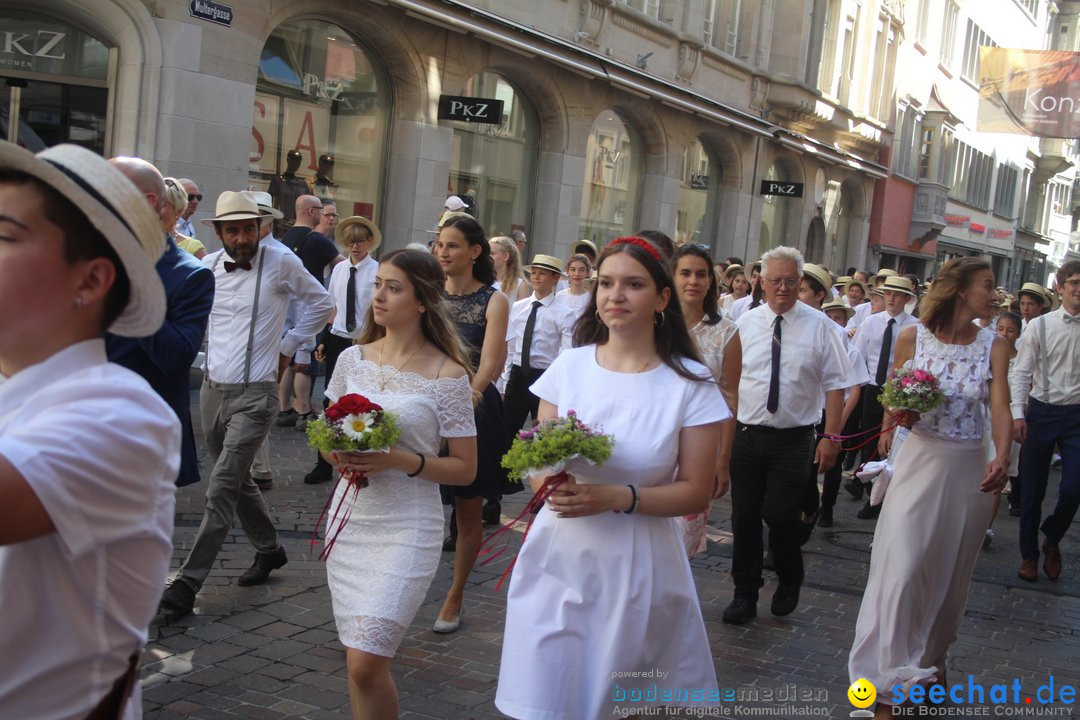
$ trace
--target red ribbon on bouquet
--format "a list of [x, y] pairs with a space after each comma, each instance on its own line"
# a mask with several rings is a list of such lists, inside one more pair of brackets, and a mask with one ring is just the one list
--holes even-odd
[[[339, 470], [339, 476], [318, 519], [309, 544], [309, 562], [313, 553], [315, 541], [318, 537], [318, 530], [332, 503], [338, 486], [343, 479], [347, 480], [349, 486], [334, 511], [333, 515], [327, 524], [326, 536], [328, 540], [317, 559], [325, 561], [328, 557], [340, 533], [344, 528], [351, 516], [352, 508], [359, 490], [369, 485], [366, 473], [343, 470]], [[350, 500], [348, 508], [338, 524], [331, 538], [331, 527], [337, 519], [343, 504]]]
[[[553, 492], [565, 483], [569, 477], [567, 472], [563, 471], [547, 477], [541, 487], [537, 490], [519, 515], [489, 534], [482, 542], [477, 554], [478, 558], [485, 555], [491, 555], [479, 563], [483, 566], [492, 563], [504, 554], [509, 547], [509, 533], [529, 514], [534, 514], [528, 521], [523, 535], [522, 542], [527, 538], [528, 533], [535, 518], [535, 514], [543, 505]], [[503, 583], [510, 574], [516, 562], [516, 555], [501, 576], [496, 586], [496, 591], [500, 590]], [[496, 552], [492, 540], [505, 536], [504, 541]]]

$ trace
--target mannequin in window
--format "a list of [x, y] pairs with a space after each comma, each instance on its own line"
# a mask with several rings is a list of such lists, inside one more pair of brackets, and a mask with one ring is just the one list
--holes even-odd
[[324, 154], [318, 157], [318, 169], [314, 179], [314, 186], [315, 194], [321, 197], [332, 199], [336, 199], [336, 193], [335, 189], [337, 186], [333, 179], [333, 174], [335, 161], [333, 156], [329, 154]]
[[284, 217], [283, 222], [287, 227], [291, 227], [295, 220], [295, 198], [312, 193], [307, 180], [295, 173], [303, 161], [303, 154], [294, 149], [287, 151], [285, 160], [286, 170], [279, 176], [274, 177], [271, 181], [268, 189], [274, 201], [274, 207], [281, 211]]

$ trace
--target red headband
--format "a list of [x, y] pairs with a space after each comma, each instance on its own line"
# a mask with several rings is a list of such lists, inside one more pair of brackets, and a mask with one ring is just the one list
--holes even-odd
[[617, 238], [610, 243], [609, 246], [621, 244], [631, 244], [642, 248], [658, 262], [664, 264], [660, 253], [653, 245], [643, 238], [634, 236], [626, 236]]

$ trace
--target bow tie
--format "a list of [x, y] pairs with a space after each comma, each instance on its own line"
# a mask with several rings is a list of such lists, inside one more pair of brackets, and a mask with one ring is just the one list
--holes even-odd
[[1071, 315], [1067, 312], [1063, 312], [1062, 317], [1063, 321], [1067, 324], [1074, 323], [1080, 324], [1080, 315]]
[[250, 271], [252, 268], [251, 262], [236, 263], [225, 261], [224, 266], [227, 273], [231, 273], [238, 269], [246, 270]]

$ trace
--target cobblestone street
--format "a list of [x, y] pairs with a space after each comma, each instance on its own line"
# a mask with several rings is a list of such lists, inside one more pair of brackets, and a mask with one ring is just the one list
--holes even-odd
[[[253, 551], [240, 529], [233, 530], [192, 616], [171, 621], [159, 616], [152, 627], [141, 678], [147, 718], [348, 718], [344, 651], [337, 639], [323, 564], [309, 557], [313, 529], [331, 487], [301, 482], [314, 460], [302, 432], [275, 427], [270, 438], [275, 487], [266, 494], [290, 560], [266, 585], [241, 589], [234, 581], [251, 563]], [[714, 501], [708, 552], [692, 562], [721, 687], [732, 688], [742, 701], [729, 703], [724, 716], [738, 717], [762, 708], [758, 717], [790, 717], [807, 707], [819, 716], [848, 716], [846, 662], [867, 570], [873, 523], [854, 518], [861, 504], [841, 493], [834, 529], [818, 530], [805, 549], [807, 578], [798, 610], [786, 619], [772, 618], [767, 609], [776, 578], [766, 581], [757, 620], [744, 627], [724, 626], [719, 617], [731, 598], [729, 500]], [[1055, 685], [1080, 685], [1080, 536], [1075, 525], [1062, 544], [1065, 563], [1061, 581], [1028, 584], [1018, 580], [1017, 521], [1002, 508], [996, 522], [997, 537], [979, 559], [966, 618], [949, 661], [948, 680], [993, 684], [1019, 679], [1024, 693], [1031, 696], [1053, 676]], [[502, 717], [493, 704], [500, 658], [506, 589], [494, 589], [507, 560], [476, 568], [467, 595], [462, 630], [452, 635], [437, 635], [430, 630], [452, 575], [452, 554], [444, 553], [438, 575], [392, 666], [404, 718], [481, 719]], [[173, 568], [185, 557], [201, 516], [208, 468], [203, 450], [203, 484], [182, 489], [178, 495]], [[520, 494], [503, 500], [504, 520], [518, 513], [526, 499]], [[1059, 473], [1052, 475], [1052, 502]]]

